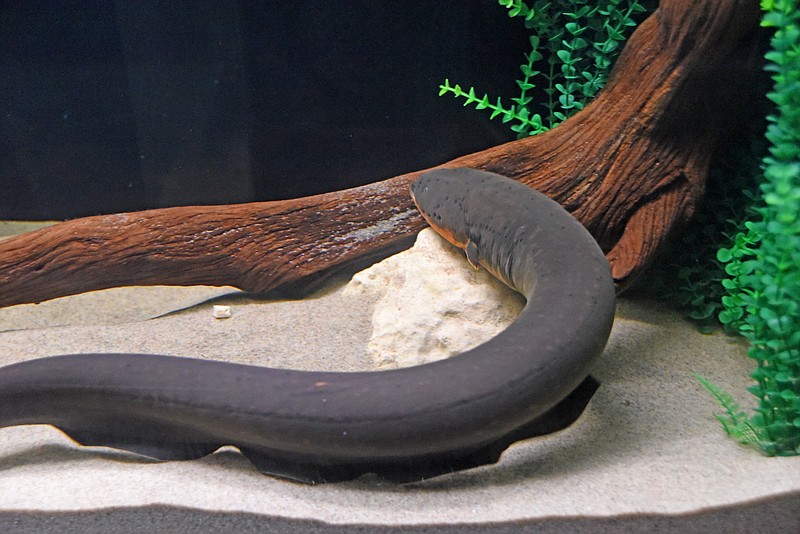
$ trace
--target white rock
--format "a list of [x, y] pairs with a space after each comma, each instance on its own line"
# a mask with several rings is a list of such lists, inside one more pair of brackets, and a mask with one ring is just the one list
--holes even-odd
[[424, 229], [419, 235], [413, 247], [354, 275], [344, 292], [377, 298], [372, 322], [373, 330], [368, 350], [379, 368], [392, 368], [416, 365], [445, 358], [460, 353], [489, 339], [504, 329], [517, 317], [525, 302], [523, 297], [506, 286], [484, 270], [475, 270], [467, 262], [463, 252], [443, 239], [431, 229]]

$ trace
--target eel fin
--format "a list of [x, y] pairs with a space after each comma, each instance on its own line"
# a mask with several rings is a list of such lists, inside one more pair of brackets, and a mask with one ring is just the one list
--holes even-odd
[[266, 451], [243, 447], [238, 447], [241, 452], [259, 472], [274, 476], [308, 484], [342, 482], [355, 479], [366, 472], [348, 464], [318, 465], [314, 463], [295, 460], [284, 458], [272, 451]]
[[169, 440], [161, 440], [135, 437], [135, 434], [126, 432], [124, 435], [65, 427], [60, 425], [56, 427], [72, 439], [82, 445], [89, 446], [103, 446], [127, 451], [151, 458], [166, 461], [198, 459], [214, 452], [222, 446], [219, 444], [195, 441]]
[[466, 258], [469, 263], [474, 269], [479, 270], [480, 268], [478, 256], [478, 250], [477, 246], [473, 241], [469, 240], [465, 247]]
[[600, 386], [599, 381], [589, 375], [566, 397], [543, 414], [518, 428], [501, 440], [507, 442], [507, 446], [516, 441], [549, 434], [565, 429], [570, 426], [582, 415], [591, 399]]
[[508, 447], [518, 441], [553, 433], [567, 428], [579, 418], [600, 385], [593, 377], [587, 376], [569, 395], [543, 414], [494, 441], [476, 449], [384, 460], [310, 462], [288, 458], [276, 451], [239, 447], [241, 451], [260, 472], [305, 483], [325, 483], [349, 481], [368, 474], [374, 474], [383, 479], [397, 483], [412, 483], [438, 476], [497, 462]]
[[294, 459], [279, 451], [238, 446], [234, 443], [213, 442], [204, 435], [161, 426], [156, 423], [126, 420], [124, 429], [108, 421], [82, 421], [74, 425], [53, 425], [72, 439], [85, 446], [104, 446], [132, 452], [143, 456], [166, 461], [198, 459], [214, 452], [224, 445], [235, 445], [260, 472], [305, 483], [326, 483], [352, 480], [368, 474], [375, 474], [384, 479], [399, 483], [409, 483], [483, 465], [496, 463], [507, 448], [515, 442], [537, 436], [549, 434], [566, 428], [578, 419], [599, 386], [598, 382], [589, 376], [565, 398], [543, 414], [494, 441], [476, 449], [383, 460], [366, 460], [362, 461], [344, 460], [311, 461]]

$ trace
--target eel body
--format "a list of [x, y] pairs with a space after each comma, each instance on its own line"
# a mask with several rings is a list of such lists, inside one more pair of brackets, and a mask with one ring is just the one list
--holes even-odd
[[0, 368], [0, 426], [52, 424], [81, 444], [109, 446], [164, 460], [200, 458], [225, 445], [235, 445], [263, 472], [306, 482], [342, 481], [370, 472], [401, 481], [415, 480], [494, 461], [513, 440], [557, 430], [575, 419], [597, 386], [587, 379], [591, 365], [603, 350], [614, 318], [615, 294], [607, 260], [589, 233], [554, 201], [512, 180], [468, 168], [429, 171], [412, 185], [412, 194], [421, 212], [438, 232], [465, 250], [471, 263], [482, 266], [529, 300], [516, 321], [490, 341], [450, 359], [398, 370], [347, 373], [295, 371], [177, 357], [141, 354], [74, 354], [26, 361]]

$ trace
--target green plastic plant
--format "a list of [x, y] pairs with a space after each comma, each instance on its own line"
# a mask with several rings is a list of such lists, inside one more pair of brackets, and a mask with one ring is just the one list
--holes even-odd
[[739, 442], [746, 445], [753, 444], [757, 444], [763, 435], [762, 429], [754, 425], [749, 419], [747, 415], [734, 400], [731, 395], [724, 391], [718, 386], [699, 375], [694, 374], [695, 378], [710, 392], [725, 411], [725, 415], [717, 415], [715, 416], [722, 426], [726, 433]]
[[[500, 117], [520, 138], [550, 130], [584, 107], [606, 82], [613, 63], [620, 52], [627, 33], [635, 26], [634, 15], [646, 11], [641, 2], [634, 0], [536, 0], [529, 5], [521, 0], [498, 0], [499, 4], [507, 8], [509, 16], [523, 18], [525, 27], [531, 31], [530, 41], [531, 51], [525, 55], [526, 62], [520, 66], [522, 77], [516, 81], [520, 92], [507, 107], [499, 97], [494, 101], [485, 94], [480, 98], [473, 87], [465, 90], [458, 84], [451, 85], [449, 78], [440, 87], [439, 95], [451, 94], [464, 100], [464, 106], [473, 105], [478, 109], [490, 110], [492, 119]], [[541, 79], [544, 85], [541, 89], [546, 97], [546, 102], [534, 104], [532, 93]]]
[[775, 104], [775, 113], [769, 116], [766, 137], [770, 144], [769, 153], [763, 160], [763, 180], [759, 187], [761, 197], [751, 211], [758, 216], [744, 224], [744, 230], [735, 234], [732, 246], [718, 250], [717, 259], [724, 264], [728, 277], [721, 281], [727, 293], [722, 299], [723, 310], [719, 314], [720, 321], [738, 330], [751, 343], [747, 355], [758, 363], [751, 376], [758, 382], [748, 389], [760, 401], [749, 421], [728, 403], [729, 397], [725, 398], [706, 381], [702, 382], [722, 404], [728, 414], [723, 424], [725, 430], [735, 438], [744, 423], [755, 432], [756, 438], [753, 442], [767, 455], [800, 455], [800, 13], [794, 0], [762, 0], [763, 17], [762, 26], [776, 28], [765, 67], [772, 75], [773, 89], [767, 96]]

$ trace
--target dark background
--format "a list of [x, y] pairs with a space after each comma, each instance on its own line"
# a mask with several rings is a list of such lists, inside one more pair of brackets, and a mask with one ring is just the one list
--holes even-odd
[[492, 0], [414, 0], [184, 1], [0, 1], [0, 219], [54, 219], [177, 205], [226, 203], [289, 198], [355, 186], [433, 165], [515, 138], [505, 126], [450, 96], [438, 97], [438, 86], [445, 78], [506, 99], [516, 95], [515, 79], [527, 48], [527, 34], [520, 19], [508, 19], [507, 10]]

